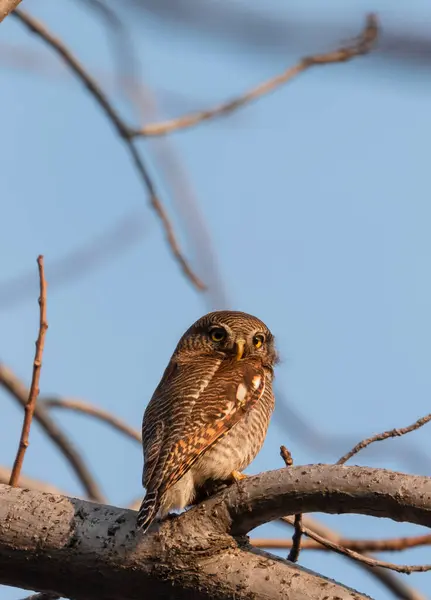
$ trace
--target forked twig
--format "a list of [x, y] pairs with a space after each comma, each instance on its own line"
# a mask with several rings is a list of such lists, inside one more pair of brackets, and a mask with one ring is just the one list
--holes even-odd
[[415, 430], [421, 427], [430, 421], [431, 421], [431, 413], [414, 422], [412, 425], [404, 428], [395, 428], [379, 434], [377, 434], [360, 442], [350, 451], [338, 460], [336, 464], [344, 464], [352, 457], [360, 451], [375, 442], [385, 440], [389, 438], [402, 436]]
[[[292, 562], [297, 562], [298, 560], [301, 548], [301, 542], [303, 533], [302, 522], [302, 514], [299, 513], [294, 515], [294, 533], [292, 537], [292, 542], [290, 551], [288, 556], [288, 560]], [[287, 467], [293, 466], [293, 460], [292, 456], [290, 452], [283, 444], [280, 448], [280, 454], [284, 461]]]
[[26, 450], [29, 444], [29, 435], [34, 412], [39, 391], [39, 384], [45, 337], [48, 326], [46, 312], [47, 286], [44, 271], [44, 260], [41, 254], [37, 260], [39, 273], [40, 289], [39, 304], [40, 308], [39, 331], [36, 343], [36, 347], [31, 384], [28, 400], [25, 407], [22, 430], [18, 449], [9, 482], [9, 486], [17, 486], [19, 479], [25, 455]]
[[187, 278], [192, 282], [195, 287], [201, 291], [205, 290], [205, 286], [191, 268], [180, 248], [171, 223], [165, 210], [157, 194], [155, 186], [146, 166], [132, 139], [131, 131], [96, 81], [61, 40], [52, 35], [44, 25], [24, 11], [17, 9], [11, 14], [16, 18], [32, 32], [45, 41], [66, 64], [83, 84], [99, 105], [116, 130], [117, 134], [124, 142], [138, 173], [148, 192], [150, 204], [162, 223], [171, 251]]
[[344, 62], [369, 52], [378, 38], [378, 21], [376, 15], [371, 14], [366, 17], [365, 28], [354, 44], [334, 51], [303, 58], [299, 63], [280, 74], [258, 85], [235, 99], [223, 103], [211, 109], [196, 112], [163, 122], [149, 124], [144, 127], [131, 132], [133, 136], [158, 136], [189, 128], [203, 122], [229, 113], [271, 92], [311, 67]]

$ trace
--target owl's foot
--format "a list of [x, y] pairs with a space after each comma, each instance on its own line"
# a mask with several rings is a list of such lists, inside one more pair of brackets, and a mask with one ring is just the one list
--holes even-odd
[[240, 471], [233, 471], [230, 476], [232, 479], [234, 481], [238, 483], [240, 481], [248, 477], [244, 474], [239, 472]]

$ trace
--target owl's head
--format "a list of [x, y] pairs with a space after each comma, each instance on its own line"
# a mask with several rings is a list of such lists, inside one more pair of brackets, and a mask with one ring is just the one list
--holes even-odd
[[259, 319], [249, 314], [237, 311], [216, 311], [205, 315], [193, 324], [184, 334], [180, 340], [175, 351], [175, 355], [213, 355], [240, 360], [249, 357], [259, 357], [265, 366], [272, 368], [277, 361], [277, 354], [274, 342], [274, 337], [266, 325]]

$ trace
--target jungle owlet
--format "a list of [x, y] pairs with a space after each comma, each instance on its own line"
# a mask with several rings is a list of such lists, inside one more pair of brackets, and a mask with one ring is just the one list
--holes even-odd
[[139, 529], [146, 531], [157, 516], [164, 517], [170, 510], [184, 508], [192, 503], [198, 491], [208, 480], [223, 481], [241, 478], [240, 472], [248, 466], [262, 447], [274, 406], [274, 398], [272, 389], [273, 369], [277, 359], [273, 335], [262, 321], [246, 313], [230, 311], [219, 311], [207, 314], [192, 325], [181, 338], [144, 414], [142, 429], [144, 459], [143, 482], [146, 494], [139, 511], [137, 522]]

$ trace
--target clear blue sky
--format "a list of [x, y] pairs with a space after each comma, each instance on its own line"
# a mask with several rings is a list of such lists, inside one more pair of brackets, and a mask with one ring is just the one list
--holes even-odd
[[[407, 425], [429, 411], [431, 392], [429, 369], [431, 359], [430, 188], [431, 71], [367, 56], [353, 62], [307, 72], [292, 83], [235, 115], [173, 136], [169, 141], [189, 178], [211, 235], [230, 308], [251, 312], [266, 321], [276, 335], [282, 359], [277, 383], [291, 407], [313, 426], [330, 437], [346, 436], [341, 454], [362, 437], [393, 427]], [[141, 240], [100, 268], [49, 289], [48, 310], [49, 323], [40, 392], [83, 398], [112, 411], [139, 429], [143, 412], [178, 338], [191, 323], [213, 306], [207, 296], [198, 294], [182, 276], [165, 243], [164, 236], [123, 147], [91, 98], [72, 77], [44, 76], [0, 63], [1, 145], [0, 284], [33, 270], [33, 282], [21, 300], [4, 305], [0, 311], [1, 359], [29, 382], [38, 320], [36, 256], [44, 253], [48, 280], [55, 261], [109, 229], [120, 218], [135, 212], [143, 221]], [[181, 95], [187, 107], [205, 107], [234, 95], [293, 64], [300, 56], [248, 52], [230, 43], [212, 39], [143, 15], [132, 26], [142, 62], [142, 78], [149, 86]], [[124, 505], [141, 494], [141, 452], [135, 445], [89, 419], [59, 412], [55, 415], [82, 450], [112, 504]], [[344, 40], [359, 33], [366, 11], [377, 10], [383, 23], [413, 29], [431, 21], [431, 4], [417, 0], [401, 4], [380, 0], [373, 2], [291, 2], [255, 0], [249, 4], [287, 20], [292, 13], [300, 21], [346, 23]], [[56, 34], [61, 35], [94, 72], [109, 71], [113, 61], [100, 23], [72, 2], [32, 0], [21, 5], [45, 21]], [[276, 411], [265, 446], [248, 473], [280, 467], [279, 445], [288, 445], [297, 463], [330, 462], [339, 457], [331, 445], [317, 449], [296, 434], [283, 411]], [[356, 462], [424, 474], [431, 463], [429, 429], [424, 428], [405, 440], [388, 441], [384, 452], [367, 453]], [[25, 474], [49, 481], [73, 495], [83, 491], [68, 467], [35, 425], [24, 465]], [[382, 600], [392, 597], [362, 571], [329, 554], [303, 552], [299, 562]], [[367, 518], [322, 516], [322, 520], [349, 535], [368, 537], [416, 534], [420, 528]], [[0, 464], [12, 464], [23, 415], [14, 402], [1, 392]], [[21, 44], [51, 63], [49, 51], [9, 18], [1, 26], [1, 44]], [[200, 264], [168, 189], [159, 176], [161, 194], [177, 228], [186, 253], [195, 264]], [[411, 575], [407, 581], [431, 597], [431, 574]], [[425, 552], [414, 551], [387, 559], [410, 563], [427, 562]], [[426, 456], [421, 464], [405, 460], [404, 450], [413, 446]], [[290, 532], [271, 524], [258, 533], [283, 537]], [[307, 54], [334, 48], [340, 39], [330, 44], [317, 40]], [[18, 599], [23, 592], [1, 588], [1, 600]], [[141, 144], [147, 157], [153, 158], [154, 146]], [[117, 97], [121, 109], [132, 118], [131, 108]], [[183, 110], [167, 107], [163, 116], [173, 116]]]

